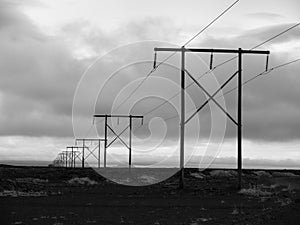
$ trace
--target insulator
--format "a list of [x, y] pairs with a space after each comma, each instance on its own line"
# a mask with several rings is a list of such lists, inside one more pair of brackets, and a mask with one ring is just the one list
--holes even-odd
[[157, 56], [157, 52], [155, 52], [154, 56], [153, 69], [156, 69], [156, 62]]
[[269, 55], [267, 55], [266, 60], [266, 71], [265, 69], [266, 73], [268, 71], [269, 63]]
[[210, 60], [210, 70], [214, 69], [213, 68], [213, 53], [211, 53]]

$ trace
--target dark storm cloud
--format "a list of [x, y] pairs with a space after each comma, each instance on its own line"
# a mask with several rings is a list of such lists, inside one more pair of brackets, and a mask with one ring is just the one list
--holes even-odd
[[25, 23], [27, 22], [23, 23], [24, 18], [25, 19], [26, 19], [24, 15], [19, 13], [16, 11], [16, 7], [18, 6], [16, 1], [14, 1], [2, 0], [0, 3], [0, 26], [3, 30], [3, 27], [14, 26], [17, 24], [27, 24]]
[[14, 2], [0, 1], [0, 15], [1, 19], [0, 30], [0, 47], [1, 51], [0, 56], [1, 80], [0, 84], [1, 108], [1, 125], [6, 128], [1, 130], [1, 135], [28, 135], [33, 136], [48, 135], [52, 136], [71, 135], [72, 131], [70, 122], [70, 118], [72, 107], [72, 98], [76, 85], [78, 79], [83, 70], [81, 65], [71, 56], [70, 50], [65, 47], [63, 41], [55, 40], [42, 34], [18, 9], [18, 4]]
[[3, 102], [1, 105], [1, 125], [6, 128], [0, 131], [0, 134], [4, 136], [7, 135], [15, 136], [13, 135], [36, 136], [53, 136], [58, 137], [71, 135], [72, 127], [70, 121], [69, 115], [62, 115], [53, 112], [53, 106], [41, 101], [36, 101], [36, 99], [32, 99], [18, 95], [8, 93], [3, 96], [1, 96], [8, 100]]

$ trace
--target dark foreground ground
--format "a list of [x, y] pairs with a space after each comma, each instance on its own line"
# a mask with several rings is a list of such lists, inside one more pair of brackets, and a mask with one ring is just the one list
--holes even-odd
[[148, 186], [138, 187], [119, 185], [107, 180], [99, 175], [92, 169], [49, 168], [41, 167], [16, 167], [0, 166], [0, 224], [49, 224], [53, 225], [74, 224], [186, 224], [194, 225], [199, 224], [246, 224], [250, 225], [269, 224], [276, 225], [299, 224], [300, 218], [300, 171], [269, 171], [245, 170], [243, 176], [243, 187], [242, 191], [237, 190], [236, 172], [231, 170], [207, 170], [200, 172], [196, 169], [185, 169], [186, 182], [184, 190], [178, 189], [178, 176], [176, 175], [160, 183]]

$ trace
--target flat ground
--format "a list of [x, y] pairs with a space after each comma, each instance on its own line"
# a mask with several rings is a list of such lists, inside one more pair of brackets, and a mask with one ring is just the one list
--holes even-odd
[[178, 174], [164, 181], [153, 185], [139, 187], [120, 185], [107, 180], [89, 168], [84, 169], [33, 167], [18, 167], [0, 166], [0, 224], [57, 224], [153, 224], [214, 224], [219, 225], [223, 224], [274, 225], [297, 224], [300, 220], [300, 171], [271, 171], [245, 170], [243, 176], [243, 191], [238, 191], [237, 186], [237, 179], [236, 172], [232, 170], [207, 170], [200, 172], [196, 169], [185, 169], [185, 186], [183, 190], [178, 188]]

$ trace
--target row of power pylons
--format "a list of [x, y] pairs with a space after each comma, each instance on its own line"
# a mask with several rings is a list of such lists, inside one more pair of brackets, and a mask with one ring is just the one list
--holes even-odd
[[[132, 136], [133, 120], [140, 119], [143, 125], [143, 116], [137, 115], [123, 115], [101, 114], [96, 114], [92, 117], [97, 118], [102, 118], [104, 122], [104, 138], [75, 138], [75, 145], [70, 146], [66, 146], [66, 149], [60, 152], [57, 156], [52, 165], [56, 167], [65, 167], [70, 168], [81, 167], [83, 168], [87, 166], [88, 159], [92, 159], [97, 161], [97, 166], [98, 168], [102, 167], [106, 168], [107, 164], [107, 151], [112, 145], [118, 141], [128, 150], [128, 166], [131, 167], [132, 163]], [[127, 125], [120, 131], [116, 131], [111, 124], [112, 119], [118, 119], [118, 123], [120, 119], [128, 119]], [[103, 166], [101, 163], [101, 145], [103, 149]], [[124, 135], [127, 131], [129, 137], [125, 139]]]
[[[266, 51], [250, 49], [244, 49], [240, 48], [236, 49], [218, 49], [196, 48], [186, 48], [183, 46], [180, 48], [154, 48], [155, 54], [153, 70], [154, 72], [157, 68], [156, 63], [156, 52], [173, 52], [173, 54], [177, 52], [181, 54], [181, 66], [180, 75], [181, 79], [180, 100], [180, 158], [179, 162], [180, 170], [180, 187], [183, 188], [184, 184], [184, 164], [185, 142], [185, 125], [197, 114], [198, 114], [209, 101], [213, 101], [236, 126], [237, 130], [237, 158], [238, 180], [238, 186], [241, 187], [242, 171], [242, 94], [243, 78], [242, 80], [243, 55], [267, 55], [266, 60], [266, 71], [268, 71], [268, 62], [270, 51]], [[95, 156], [98, 160], [98, 165], [100, 168], [100, 144], [101, 140], [104, 141], [104, 152], [103, 167], [106, 167], [106, 156], [107, 150], [115, 141], [119, 140], [129, 151], [129, 167], [131, 167], [132, 161], [132, 119], [141, 119], [143, 122], [143, 116], [131, 115], [94, 115], [94, 117], [101, 117], [104, 121], [104, 138], [95, 140], [99, 142], [98, 147], [99, 153], [97, 157], [93, 150], [87, 147], [84, 142], [89, 139], [80, 139], [82, 146], [68, 146], [66, 151], [56, 159], [56, 162], [67, 167], [76, 167], [76, 159], [81, 160], [82, 167], [84, 167], [86, 158], [90, 155]], [[211, 53], [210, 70], [213, 70], [213, 54], [232, 54], [236, 55], [233, 59], [237, 58], [237, 71], [223, 84], [212, 94], [186, 69], [186, 55], [191, 53]], [[207, 96], [207, 99], [187, 120], [185, 114], [185, 107], [186, 77], [190, 78]], [[237, 77], [237, 120], [225, 109], [220, 105], [216, 99], [216, 94], [222, 90], [236, 75]], [[110, 124], [108, 120], [113, 118], [122, 119], [128, 119], [128, 125], [119, 133], [116, 132]], [[129, 133], [127, 142], [123, 139], [122, 134], [128, 130]], [[81, 158], [74, 153], [74, 148], [81, 154]], [[89, 153], [87, 156], [85, 153], [86, 149]], [[109, 131], [111, 134], [107, 135]]]

